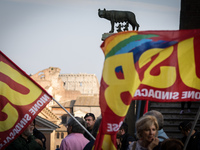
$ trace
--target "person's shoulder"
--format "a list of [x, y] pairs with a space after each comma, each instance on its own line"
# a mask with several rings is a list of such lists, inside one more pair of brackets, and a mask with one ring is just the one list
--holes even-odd
[[196, 130], [195, 130], [198, 135], [200, 135], [200, 131]]
[[200, 139], [200, 132], [198, 131], [196, 131], [194, 135], [195, 136], [199, 139]]
[[158, 131], [158, 136], [165, 137], [165, 139], [168, 139], [169, 138], [166, 133], [166, 132], [162, 129]]
[[46, 138], [43, 133], [35, 128], [34, 127], [33, 134], [35, 137], [40, 139], [45, 138], [46, 140]]
[[132, 142], [137, 140], [132, 136], [128, 134], [127, 139], [127, 141]]
[[12, 145], [16, 145], [26, 143], [26, 141], [21, 135], [17, 137], [11, 144]]
[[132, 141], [134, 142], [130, 143], [127, 149], [128, 150], [132, 150], [134, 144], [136, 144], [136, 141]]
[[161, 143], [163, 142], [159, 142], [157, 146], [152, 149], [155, 150], [160, 150], [161, 146]]
[[162, 129], [158, 131], [158, 135], [159, 141], [163, 142], [164, 140], [169, 138], [163, 129]]
[[87, 140], [88, 142], [90, 141], [86, 138], [84, 136], [82, 133], [71, 133], [65, 138], [69, 139], [68, 138], [75, 139], [79, 140], [77, 139]]
[[18, 137], [9, 144], [5, 149], [6, 150], [11, 150], [19, 148], [17, 147], [20, 146], [23, 141], [22, 137], [18, 136], [20, 137]]
[[90, 140], [86, 145], [83, 150], [92, 150], [92, 148], [94, 144], [95, 141], [94, 140]]

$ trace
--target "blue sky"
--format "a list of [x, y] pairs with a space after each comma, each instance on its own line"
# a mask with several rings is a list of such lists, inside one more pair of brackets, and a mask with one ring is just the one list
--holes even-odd
[[59, 67], [62, 74], [67, 73], [84, 73], [95, 74], [100, 82], [103, 67], [104, 55], [100, 47], [102, 34], [110, 31], [110, 21], [98, 17], [98, 9], [117, 10], [125, 10], [134, 12], [136, 16], [137, 21], [140, 25], [139, 31], [150, 30], [179, 30], [180, 4], [180, 0], [100, 0], [0, 0], [0, 50], [5, 54], [23, 70], [28, 74], [34, 74], [44, 69], [51, 67]]

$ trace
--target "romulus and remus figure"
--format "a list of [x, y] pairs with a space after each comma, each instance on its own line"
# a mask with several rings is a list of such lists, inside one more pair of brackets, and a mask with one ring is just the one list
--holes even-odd
[[98, 9], [98, 14], [100, 18], [104, 18], [108, 20], [110, 20], [111, 24], [111, 31], [109, 31], [109, 33], [113, 33], [114, 31], [114, 23], [123, 22], [121, 23], [125, 22], [131, 24], [133, 30], [135, 30], [135, 27], [137, 31], [139, 29], [139, 25], [136, 20], [135, 14], [132, 12], [128, 11], [124, 11], [110, 10], [106, 10], [105, 8], [102, 10]]

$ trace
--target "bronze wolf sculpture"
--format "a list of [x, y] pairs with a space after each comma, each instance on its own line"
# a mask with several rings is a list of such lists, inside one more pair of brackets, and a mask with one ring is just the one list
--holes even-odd
[[139, 29], [139, 25], [136, 20], [135, 14], [129, 11], [123, 11], [109, 10], [109, 11], [104, 8], [104, 10], [102, 10], [98, 9], [98, 14], [100, 18], [106, 18], [104, 19], [110, 20], [111, 24], [111, 31], [109, 31], [109, 33], [113, 33], [114, 31], [114, 23], [120, 22], [124, 22], [128, 23], [132, 25], [132, 29], [135, 30], [135, 26], [137, 31]]

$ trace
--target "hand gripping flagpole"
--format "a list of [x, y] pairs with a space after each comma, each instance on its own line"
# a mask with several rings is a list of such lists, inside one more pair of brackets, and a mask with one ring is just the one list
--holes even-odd
[[182, 150], [186, 150], [187, 145], [189, 141], [192, 134], [192, 132], [194, 129], [199, 118], [200, 114], [200, 106], [197, 113], [193, 124], [189, 134], [184, 145], [184, 149]]
[[95, 140], [94, 136], [79, 122], [75, 117], [62, 106], [58, 101], [53, 98], [52, 98], [58, 105], [72, 117], [84, 130], [90, 135], [93, 140]]

